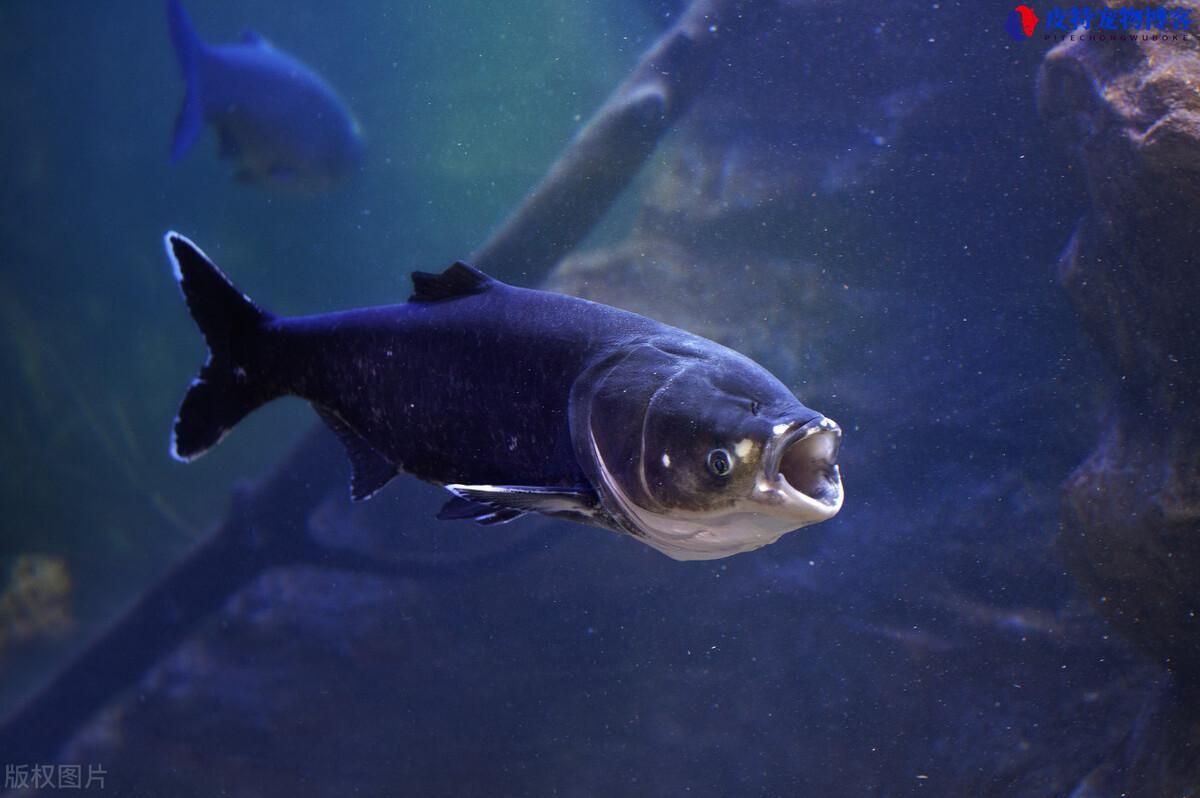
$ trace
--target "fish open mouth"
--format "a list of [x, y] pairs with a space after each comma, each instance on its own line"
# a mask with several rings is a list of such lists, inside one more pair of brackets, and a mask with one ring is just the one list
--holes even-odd
[[797, 504], [830, 518], [840, 509], [842, 501], [842, 485], [837, 461], [841, 440], [841, 428], [829, 418], [820, 417], [804, 424], [785, 429], [768, 443], [766, 455], [766, 477], [790, 504]]

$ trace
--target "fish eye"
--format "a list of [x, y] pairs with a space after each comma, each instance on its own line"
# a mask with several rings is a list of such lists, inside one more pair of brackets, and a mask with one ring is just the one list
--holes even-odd
[[709, 452], [707, 459], [707, 464], [710, 471], [719, 477], [723, 477], [729, 474], [732, 468], [732, 463], [730, 453], [724, 449], [716, 449]]

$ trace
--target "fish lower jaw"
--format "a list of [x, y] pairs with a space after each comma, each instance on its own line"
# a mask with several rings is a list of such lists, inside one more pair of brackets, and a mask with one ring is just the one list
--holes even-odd
[[761, 548], [777, 541], [789, 532], [830, 519], [841, 510], [843, 495], [840, 471], [835, 463], [828, 468], [829, 477], [815, 498], [796, 489], [784, 478], [778, 475], [773, 482], [760, 475], [754, 496], [748, 501], [742, 500], [733, 511], [706, 517], [676, 518], [655, 514], [627, 504], [624, 508], [637, 523], [640, 540], [673, 559], [683, 561], [718, 559]]
[[797, 490], [784, 476], [778, 476], [772, 481], [761, 475], [756, 483], [754, 499], [764, 513], [781, 518], [789, 518], [799, 523], [797, 527], [828, 520], [840, 511], [844, 498], [839, 466], [835, 465], [830, 466], [828, 475], [816, 496]]
[[837, 460], [841, 442], [841, 429], [835, 422], [825, 417], [819, 417], [801, 425], [779, 426], [776, 436], [767, 443], [763, 470], [757, 479], [753, 498], [774, 515], [791, 518], [802, 525], [824, 521], [834, 516], [841, 508], [843, 500], [842, 480]]

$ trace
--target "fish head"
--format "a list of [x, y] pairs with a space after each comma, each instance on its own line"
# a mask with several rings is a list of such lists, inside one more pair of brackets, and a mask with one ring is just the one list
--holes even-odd
[[843, 491], [838, 463], [842, 431], [835, 422], [804, 406], [784, 385], [753, 361], [708, 341], [672, 352], [647, 346], [610, 367], [591, 388], [586, 416], [572, 407], [577, 452], [609, 513], [637, 538], [676, 559], [714, 559], [768, 545], [788, 532], [833, 517], [842, 507]]

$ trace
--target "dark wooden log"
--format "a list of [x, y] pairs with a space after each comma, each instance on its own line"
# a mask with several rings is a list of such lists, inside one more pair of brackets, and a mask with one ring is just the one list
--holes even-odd
[[595, 226], [638, 172], [665, 133], [688, 110], [717, 63], [721, 44], [752, 23], [752, 18], [773, 5], [769, 2], [733, 2], [729, 0], [697, 0], [643, 55], [634, 71], [613, 93], [577, 136], [522, 205], [469, 257], [472, 263], [485, 271], [526, 275], [529, 283], [541, 282], [559, 260], [574, 249]]

